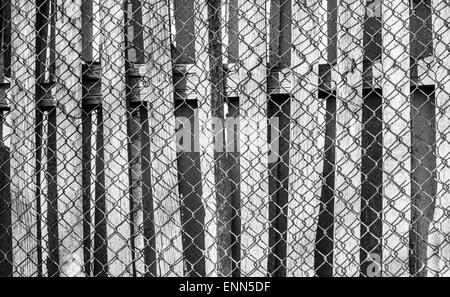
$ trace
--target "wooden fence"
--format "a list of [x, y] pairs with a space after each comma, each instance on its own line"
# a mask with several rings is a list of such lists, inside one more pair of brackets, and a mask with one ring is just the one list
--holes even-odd
[[[176, 1], [156, 0], [73, 0], [8, 0], [1, 3], [1, 36], [0, 107], [2, 135], [0, 150], [0, 275], [29, 276], [241, 276], [402, 276], [449, 275], [450, 246], [447, 240], [450, 232], [448, 175], [449, 134], [448, 73], [450, 68], [449, 35], [450, 4], [445, 1], [393, 0], [383, 1], [203, 0]], [[191, 129], [192, 137], [181, 140], [198, 150], [179, 150], [177, 131], [182, 127]], [[215, 120], [221, 121], [227, 138], [217, 140]], [[276, 162], [269, 160], [276, 147]], [[230, 118], [239, 126], [227, 124]]]

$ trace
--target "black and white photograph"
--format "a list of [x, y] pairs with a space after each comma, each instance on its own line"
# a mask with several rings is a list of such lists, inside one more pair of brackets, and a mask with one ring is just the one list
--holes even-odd
[[151, 287], [164, 287], [179, 295], [263, 296], [285, 286], [277, 279], [308, 278], [450, 277], [450, 2], [446, 0], [0, 0], [0, 278], [139, 278], [155, 279]]

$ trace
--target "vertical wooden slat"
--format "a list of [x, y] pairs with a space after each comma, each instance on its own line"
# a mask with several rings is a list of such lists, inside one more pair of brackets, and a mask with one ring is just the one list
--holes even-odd
[[[144, 264], [143, 273], [147, 276], [157, 276], [156, 248], [155, 228], [152, 186], [152, 177], [151, 153], [153, 144], [150, 143], [151, 135], [149, 119], [149, 110], [150, 104], [146, 104], [140, 107], [141, 143], [141, 160], [142, 188], [142, 209], [143, 215], [142, 219], [143, 241], [142, 249]], [[150, 67], [151, 55], [145, 55], [146, 49], [149, 53], [152, 40], [151, 32], [149, 31], [150, 21], [150, 9], [148, 1], [142, 1], [140, 10], [142, 17], [141, 21], [143, 56], [140, 62], [147, 63]], [[149, 101], [153, 98], [150, 95], [151, 85], [143, 82], [140, 86], [141, 93], [140, 101]], [[149, 66], [145, 69], [144, 78], [146, 75], [150, 76]]]
[[43, 189], [45, 188], [45, 167], [46, 162], [44, 157], [47, 153], [43, 153], [43, 147], [44, 134], [46, 134], [43, 128], [44, 114], [41, 109], [36, 109], [36, 134], [35, 136], [36, 142], [36, 190], [37, 224], [37, 237], [38, 241], [37, 250], [38, 272], [38, 277], [42, 277], [43, 273], [43, 267], [42, 263], [43, 253], [43, 249], [42, 247], [44, 243], [43, 236], [44, 231], [42, 226], [45, 226], [45, 218], [44, 220], [42, 209], [45, 204], [45, 197]]
[[172, 71], [172, 63], [170, 45], [170, 20], [168, 2], [164, 0], [143, 2], [143, 21], [145, 33], [144, 38], [144, 48], [150, 55], [148, 66], [151, 92], [149, 94], [151, 104], [149, 114], [150, 123], [149, 132], [151, 139], [151, 150], [153, 158], [151, 162], [152, 170], [152, 191], [154, 199], [154, 212], [156, 235], [156, 248], [158, 255], [159, 276], [183, 276], [182, 239], [181, 232], [180, 200], [178, 188], [176, 156], [174, 101]]
[[280, 51], [280, 47], [281, 29], [280, 25], [281, 17], [281, 5], [280, 0], [270, 0], [268, 5], [270, 5], [270, 16], [269, 21], [270, 25], [269, 34], [269, 66], [272, 68], [277, 68], [280, 64], [281, 57], [282, 55]]
[[90, 158], [90, 164], [91, 168], [89, 181], [90, 201], [88, 204], [89, 208], [85, 206], [85, 209], [90, 209], [84, 213], [85, 219], [90, 223], [89, 232], [84, 232], [86, 239], [91, 243], [85, 246], [85, 252], [88, 248], [90, 252], [84, 254], [85, 261], [85, 265], [90, 267], [90, 269], [86, 269], [85, 273], [90, 276], [93, 276], [94, 269], [95, 241], [95, 232], [96, 228], [93, 226], [96, 226], [95, 215], [96, 211], [96, 194], [97, 172], [96, 164], [97, 154], [98, 153], [96, 148], [98, 136], [98, 127], [97, 123], [98, 113], [98, 108], [93, 108], [89, 113], [87, 121], [91, 123], [90, 136], [89, 142], [85, 145], [90, 145], [91, 149]]
[[130, 226], [130, 215], [128, 155], [127, 150], [128, 141], [127, 132], [127, 121], [125, 75], [125, 62], [124, 55], [125, 51], [124, 32], [124, 13], [121, 1], [105, 1], [100, 4], [102, 35], [102, 51], [101, 55], [102, 63], [102, 98], [104, 133], [104, 173], [105, 177], [107, 230], [109, 274], [113, 276], [129, 276], [131, 271]]
[[360, 212], [361, 202], [361, 184], [362, 122], [363, 50], [363, 25], [365, 10], [365, 0], [356, 1], [342, 0], [338, 2], [337, 21], [337, 68], [336, 79], [337, 85], [336, 92], [337, 96], [336, 107], [336, 161], [334, 222], [334, 276], [357, 276], [359, 271]]
[[81, 117], [82, 113], [81, 106], [82, 89], [81, 80], [82, 71], [81, 66], [82, 39], [80, 34], [81, 24], [81, 0], [75, 1], [58, 1], [58, 16], [56, 20], [56, 34], [55, 49], [57, 54], [56, 61], [56, 100], [58, 105], [56, 119], [57, 131], [57, 154], [58, 210], [59, 214], [58, 223], [59, 230], [60, 270], [61, 276], [73, 276], [82, 275], [83, 267], [83, 214], [82, 191], [82, 150]]
[[141, 129], [140, 106], [132, 106], [130, 109], [129, 126], [130, 146], [129, 150], [130, 170], [130, 179], [131, 211], [132, 227], [131, 232], [133, 248], [133, 264], [135, 268], [136, 276], [143, 276], [145, 273], [144, 260], [144, 248], [145, 244], [143, 234], [143, 220], [142, 197], [143, 192], [142, 185], [142, 165], [141, 149], [142, 145], [141, 138]]
[[82, 25], [81, 29], [82, 39], [82, 57], [83, 61], [87, 62], [91, 62], [93, 57], [93, 31], [94, 25], [93, 4], [93, 0], [84, 0], [81, 4]]
[[47, 123], [47, 142], [46, 151], [47, 157], [46, 161], [47, 193], [47, 198], [46, 209], [44, 206], [43, 211], [45, 211], [47, 235], [47, 257], [43, 259], [46, 264], [47, 272], [48, 276], [55, 277], [61, 275], [60, 258], [60, 254], [59, 250], [61, 247], [59, 235], [58, 212], [58, 186], [57, 182], [58, 178], [57, 157], [57, 135], [56, 110], [52, 109], [48, 112]]
[[224, 75], [223, 68], [221, 36], [221, 0], [195, 1], [197, 15], [196, 22], [196, 70], [200, 84], [196, 91], [199, 104], [199, 124], [200, 152], [202, 179], [202, 190], [205, 212], [205, 249], [208, 256], [206, 260], [206, 275], [231, 276], [232, 270], [231, 227], [231, 207], [229, 203], [231, 192], [229, 179], [226, 172], [225, 135], [224, 131], [225, 125], [224, 107], [225, 101], [225, 92], [223, 82]]
[[327, 47], [328, 25], [327, 27], [328, 17], [327, 10], [328, 4], [328, 0], [319, 0], [318, 14], [319, 22], [318, 20], [319, 28], [318, 44], [320, 55], [319, 65], [320, 64], [325, 64], [327, 61]]
[[41, 178], [40, 184], [41, 192], [41, 213], [40, 217], [41, 221], [41, 247], [42, 251], [41, 262], [42, 267], [40, 273], [44, 276], [48, 276], [47, 260], [49, 256], [49, 246], [48, 233], [49, 235], [47, 220], [48, 216], [49, 186], [49, 177], [47, 173], [48, 163], [48, 130], [48, 114], [43, 112], [42, 111], [43, 116], [42, 121], [42, 144], [41, 167], [41, 171], [42, 170], [40, 178]]
[[143, 225], [144, 241], [144, 250], [145, 276], [157, 276], [156, 247], [156, 242], [155, 235], [153, 198], [151, 184], [152, 173], [151, 170], [151, 147], [149, 131], [149, 127], [148, 106], [141, 106], [140, 112], [141, 120], [141, 145], [142, 161], [141, 165], [142, 171], [142, 185], [143, 183], [142, 192]]
[[448, 187], [450, 180], [450, 167], [448, 161], [450, 154], [450, 145], [448, 137], [450, 133], [450, 105], [448, 100], [450, 92], [450, 79], [447, 72], [450, 68], [450, 51], [448, 45], [450, 42], [450, 29], [448, 25], [450, 18], [450, 2], [444, 1], [432, 0], [433, 22], [433, 39], [435, 64], [434, 68], [436, 75], [435, 79], [436, 83], [435, 95], [436, 113], [436, 142], [437, 194], [435, 202], [435, 212], [429, 236], [428, 259], [427, 267], [428, 271], [428, 276], [450, 276], [450, 269], [448, 265], [450, 261], [450, 245], [446, 239], [450, 237], [450, 217], [447, 215], [450, 210], [450, 193]]
[[205, 237], [205, 270], [207, 276], [217, 276], [218, 247], [216, 242], [217, 234], [217, 206], [216, 202], [217, 188], [215, 187], [214, 166], [214, 137], [211, 98], [211, 92], [212, 84], [208, 74], [210, 67], [210, 62], [208, 54], [208, 0], [197, 0], [194, 2], [195, 22], [195, 54], [196, 72], [199, 83], [197, 89], [199, 132], [200, 163], [202, 190], [202, 200], [205, 213], [204, 225]]
[[0, 82], [5, 82], [5, 76], [10, 73], [11, 57], [11, 0], [6, 0], [2, 2], [2, 9], [1, 14], [2, 12], [1, 20], [2, 18], [1, 30], [2, 32], [0, 33], [2, 48], [0, 51], [1, 53], [2, 63], [0, 71]]
[[92, 129], [92, 120], [93, 110], [90, 108], [82, 110], [82, 187], [83, 203], [82, 207], [83, 211], [83, 248], [84, 272], [87, 276], [91, 276], [92, 267], [91, 263], [92, 249], [92, 242], [91, 238], [92, 232], [92, 222], [91, 209], [93, 204], [92, 201], [92, 185], [94, 184], [92, 176], [94, 171], [92, 167], [93, 153], [95, 145]]
[[93, 33], [92, 48], [92, 61], [99, 61], [100, 59], [100, 51], [102, 47], [101, 44], [102, 35], [101, 32], [101, 13], [100, 9], [101, 3], [102, 0], [92, 0], [93, 2], [93, 30], [92, 35]]
[[[2, 234], [0, 237], [0, 277], [11, 277], [13, 272], [12, 257], [12, 248], [11, 225], [11, 204], [10, 181], [10, 155], [9, 148], [6, 147], [3, 142], [3, 137], [0, 133], [0, 233]], [[3, 125], [3, 115], [0, 115], [0, 124]]]
[[409, 0], [382, 1], [382, 26], [383, 46], [382, 55], [383, 77], [382, 83], [383, 103], [383, 230], [383, 238], [382, 273], [386, 276], [408, 276], [408, 255], [411, 188], [410, 171], [411, 167], [410, 156], [411, 135], [410, 122], [410, 72], [409, 41], [410, 37], [409, 26]]
[[34, 75], [36, 57], [35, 52], [35, 38], [36, 34], [34, 30], [36, 9], [34, 1], [12, 1], [11, 34], [12, 59], [11, 72], [11, 111], [10, 115], [12, 124], [11, 147], [11, 185], [13, 252], [14, 276], [35, 276], [37, 272], [36, 234], [35, 175], [35, 141], [34, 137], [35, 109], [34, 85], [36, 81]]
[[144, 250], [145, 242], [143, 228], [143, 210], [142, 205], [143, 191], [142, 174], [141, 129], [140, 101], [142, 98], [141, 93], [146, 90], [148, 84], [144, 84], [141, 77], [135, 75], [136, 69], [144, 62], [142, 31], [142, 18], [140, 1], [136, 0], [125, 1], [126, 9], [126, 52], [127, 90], [127, 99], [130, 103], [129, 107], [130, 113], [128, 125], [128, 131], [130, 139], [129, 151], [130, 173], [131, 221], [132, 219], [131, 231], [132, 243], [132, 251], [134, 275], [141, 276], [145, 276], [145, 261]]
[[240, 162], [242, 178], [241, 183], [241, 217], [242, 221], [241, 246], [241, 270], [242, 276], [266, 276], [267, 269], [269, 216], [268, 211], [269, 198], [268, 191], [268, 161], [267, 122], [267, 68], [266, 70], [268, 50], [266, 34], [267, 23], [266, 14], [266, 0], [247, 1], [241, 0], [238, 3], [239, 49], [240, 67], [239, 71], [240, 91], [240, 151], [241, 155]]
[[94, 255], [94, 276], [106, 277], [108, 274], [108, 244], [107, 237], [108, 239], [107, 228], [106, 198], [105, 179], [105, 151], [104, 142], [105, 136], [104, 130], [103, 111], [99, 106], [96, 110], [96, 133], [95, 142], [96, 146], [95, 167], [96, 178], [95, 183], [95, 196], [94, 219], [95, 224], [94, 233], [94, 249], [93, 247]]
[[292, 76], [291, 84], [292, 84], [290, 137], [289, 191], [288, 226], [287, 276], [314, 276], [314, 258], [315, 240], [317, 227], [319, 206], [319, 198], [321, 186], [321, 165], [320, 157], [322, 148], [319, 148], [319, 138], [323, 138], [324, 127], [320, 118], [325, 116], [324, 103], [319, 101], [318, 94], [318, 65], [319, 53], [315, 45], [317, 41], [318, 25], [315, 13], [318, 7], [318, 0], [310, 0], [301, 3], [296, 1], [292, 1], [292, 50], [291, 54]]
[[224, 64], [228, 64], [229, 58], [228, 52], [229, 42], [230, 44], [229, 37], [229, 30], [228, 26], [230, 15], [230, 0], [223, 0], [220, 7], [221, 13], [221, 21], [222, 25], [221, 28], [222, 50], [222, 55], [223, 55], [222, 59]]

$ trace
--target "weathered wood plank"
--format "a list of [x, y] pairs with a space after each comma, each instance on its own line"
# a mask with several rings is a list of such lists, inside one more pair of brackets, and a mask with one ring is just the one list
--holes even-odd
[[42, 264], [43, 254], [47, 251], [43, 247], [45, 243], [43, 236], [46, 232], [45, 227], [46, 218], [43, 216], [47, 214], [43, 210], [46, 205], [46, 198], [43, 190], [46, 189], [45, 163], [47, 165], [46, 154], [43, 149], [45, 147], [44, 142], [46, 137], [46, 133], [43, 127], [45, 127], [44, 122], [44, 112], [38, 108], [36, 111], [36, 149], [36, 192], [37, 220], [36, 224], [38, 244], [37, 249], [38, 270], [37, 277], [43, 277], [43, 270], [47, 266]]
[[[13, 240], [11, 234], [11, 204], [10, 181], [10, 154], [9, 149], [4, 144], [2, 139], [0, 139], [0, 232], [2, 235], [0, 238], [0, 277], [11, 277], [13, 272], [12, 257], [12, 242]], [[3, 126], [3, 115], [1, 115], [0, 125], [1, 123]], [[4, 138], [1, 134], [0, 138]]]
[[281, 55], [280, 48], [281, 29], [280, 25], [281, 19], [281, 5], [280, 0], [269, 0], [270, 9], [269, 20], [269, 51], [269, 61], [268, 65], [272, 68], [276, 68], [280, 66]]
[[95, 175], [96, 173], [95, 185], [94, 228], [94, 239], [93, 258], [94, 262], [93, 269], [93, 276], [104, 277], [108, 276], [108, 244], [107, 223], [106, 200], [105, 177], [105, 148], [104, 144], [105, 135], [104, 130], [103, 111], [101, 107], [96, 108], [95, 139], [94, 139], [96, 147], [95, 164]]
[[267, 21], [265, 0], [249, 1], [239, 0], [238, 5], [238, 25], [239, 55], [241, 62], [241, 66], [239, 70], [239, 81], [242, 89], [240, 105], [240, 139], [241, 197], [241, 220], [242, 224], [241, 243], [241, 276], [263, 276], [267, 274], [268, 238], [269, 220], [268, 213], [269, 198], [268, 187], [268, 154], [267, 127], [267, 71], [266, 67], [267, 63], [268, 48], [266, 34]]
[[[132, 246], [133, 250], [132, 253], [134, 270], [133, 276], [145, 276], [145, 258], [144, 254], [145, 244], [143, 222], [144, 217], [143, 208], [143, 202], [142, 165], [141, 167], [142, 159], [141, 140], [142, 134], [140, 105], [141, 94], [145, 86], [142, 75], [135, 75], [134, 68], [143, 63], [145, 58], [143, 54], [142, 12], [140, 2], [136, 0], [127, 1], [126, 24], [126, 56], [127, 86], [128, 88], [127, 97], [130, 115], [128, 121], [128, 131], [130, 139], [129, 151], [130, 173], [131, 217], [132, 223], [131, 228]], [[147, 108], [143, 105], [142, 108]]]
[[382, 272], [384, 276], [408, 276], [409, 238], [411, 187], [410, 175], [411, 171], [410, 152], [411, 140], [410, 117], [410, 66], [409, 47], [410, 33], [408, 29], [409, 21], [409, 0], [395, 0], [393, 1], [383, 1], [382, 6], [382, 34], [383, 38], [382, 61], [382, 68], [384, 75], [382, 80], [383, 100], [383, 228], [383, 239]]
[[141, 121], [140, 106], [131, 106], [130, 109], [129, 128], [130, 146], [129, 150], [130, 174], [131, 215], [132, 225], [131, 233], [133, 246], [133, 259], [136, 276], [145, 276], [144, 256], [145, 242], [143, 231], [143, 219], [142, 196], [143, 192], [142, 185], [142, 160], [141, 149], [142, 145], [141, 140]]
[[220, 0], [201, 1], [195, 1], [195, 9], [199, 16], [196, 20], [196, 63], [197, 74], [200, 83], [197, 89], [199, 108], [198, 112], [199, 120], [200, 157], [202, 178], [202, 190], [205, 212], [205, 250], [208, 256], [206, 262], [206, 275], [231, 276], [232, 272], [231, 225], [231, 206], [229, 202], [231, 198], [230, 182], [226, 171], [225, 126], [225, 117], [224, 113], [225, 95], [223, 79], [224, 75], [222, 63], [221, 27]]
[[450, 210], [450, 194], [448, 190], [448, 185], [450, 182], [450, 164], [447, 162], [450, 155], [450, 145], [448, 137], [450, 133], [450, 106], [448, 102], [450, 91], [450, 81], [448, 75], [448, 71], [450, 68], [450, 51], [448, 47], [450, 43], [450, 29], [448, 25], [450, 18], [450, 3], [447, 1], [433, 1], [432, 5], [433, 17], [433, 36], [435, 65], [434, 66], [436, 87], [435, 91], [436, 139], [437, 196], [436, 194], [434, 219], [431, 225], [429, 237], [428, 258], [427, 268], [428, 272], [428, 276], [450, 276], [450, 271], [448, 264], [450, 261], [450, 245], [446, 239], [450, 234], [450, 217], [447, 215]]
[[35, 187], [36, 183], [35, 172], [35, 137], [34, 133], [35, 115], [35, 63], [36, 59], [35, 50], [35, 25], [36, 9], [34, 1], [24, 1], [12, 1], [11, 34], [12, 59], [11, 72], [11, 111], [10, 115], [12, 124], [11, 147], [11, 196], [14, 276], [37, 276], [37, 255]]
[[182, 237], [182, 230], [180, 212], [180, 198], [178, 188], [177, 166], [176, 159], [176, 147], [173, 84], [172, 73], [172, 60], [170, 48], [170, 41], [169, 10], [167, 3], [163, 0], [143, 2], [143, 24], [149, 24], [144, 29], [144, 50], [149, 53], [150, 57], [147, 67], [149, 74], [151, 91], [148, 95], [151, 103], [149, 118], [150, 123], [149, 132], [152, 144], [151, 149], [153, 158], [151, 162], [152, 170], [152, 191], [154, 199], [154, 212], [156, 235], [156, 248], [158, 256], [159, 276], [183, 276]]
[[47, 200], [44, 208], [46, 221], [47, 241], [47, 256], [44, 260], [46, 264], [47, 272], [48, 276], [55, 277], [61, 275], [60, 258], [60, 246], [58, 214], [58, 186], [57, 181], [58, 177], [57, 160], [57, 128], [56, 115], [57, 111], [52, 109], [48, 112], [47, 123], [46, 170], [47, 186]]
[[205, 271], [207, 276], [218, 276], [218, 254], [217, 229], [217, 190], [215, 182], [214, 169], [214, 126], [212, 112], [211, 91], [213, 87], [209, 75], [209, 71], [211, 67], [208, 52], [208, 44], [209, 40], [208, 29], [208, 0], [196, 0], [194, 3], [194, 11], [196, 12], [195, 25], [195, 62], [197, 78], [199, 83], [196, 89], [196, 95], [198, 102], [199, 140], [200, 163], [202, 190], [202, 200], [205, 213], [204, 225], [205, 237]]
[[322, 64], [326, 63], [328, 60], [327, 44], [328, 36], [328, 27], [327, 23], [329, 17], [327, 11], [328, 4], [328, 0], [321, 0], [319, 1], [318, 14], [318, 22], [319, 30], [318, 35], [319, 33], [318, 40], [318, 45], [320, 55], [319, 60], [320, 58], [319, 63]]
[[140, 111], [141, 123], [141, 152], [142, 188], [142, 202], [143, 220], [142, 224], [144, 239], [144, 254], [145, 276], [157, 276], [156, 246], [154, 218], [154, 207], [153, 203], [154, 199], [152, 191], [151, 181], [152, 177], [151, 164], [151, 148], [152, 144], [150, 143], [149, 126], [148, 106], [141, 106]]
[[337, 67], [334, 74], [336, 83], [336, 147], [335, 201], [334, 214], [334, 259], [333, 263], [335, 276], [357, 276], [359, 271], [360, 210], [361, 204], [361, 164], [362, 144], [363, 64], [363, 25], [365, 10], [365, 1], [357, 1], [343, 0], [338, 2], [337, 21]]
[[289, 194], [287, 252], [287, 276], [314, 276], [314, 255], [319, 206], [319, 198], [321, 186], [321, 160], [320, 156], [322, 148], [318, 146], [319, 138], [323, 138], [324, 127], [320, 118], [325, 116], [324, 106], [318, 97], [318, 72], [319, 52], [315, 45], [317, 41], [318, 27], [318, 20], [315, 14], [319, 4], [317, 0], [309, 0], [305, 2], [292, 1], [292, 40], [291, 63], [292, 67], [291, 78], [291, 112], [289, 161]]
[[81, 25], [81, 0], [67, 2], [62, 0], [57, 2], [58, 8], [58, 15], [55, 26], [57, 31], [55, 44], [56, 55], [56, 100], [58, 105], [56, 118], [58, 130], [57, 137], [57, 155], [58, 209], [59, 215], [58, 224], [60, 259], [60, 270], [61, 276], [83, 276], [83, 215], [82, 184], [82, 149], [81, 118], [82, 112], [81, 107], [82, 87], [81, 83], [82, 65], [81, 54], [82, 50]]
[[104, 161], [106, 200], [106, 208], [108, 243], [108, 254], [109, 274], [113, 276], [130, 276], [131, 270], [130, 227], [130, 217], [129, 212], [130, 204], [129, 193], [128, 158], [127, 147], [128, 143], [126, 119], [127, 112], [126, 108], [125, 63], [124, 55], [125, 51], [124, 45], [124, 13], [122, 3], [114, 1], [105, 1], [100, 4], [102, 31], [102, 52], [101, 56], [102, 62], [102, 99], [104, 134]]
[[95, 178], [94, 174], [96, 169], [92, 167], [95, 159], [95, 137], [93, 134], [93, 123], [92, 119], [94, 112], [91, 108], [85, 108], [82, 112], [82, 191], [83, 201], [82, 205], [83, 215], [83, 249], [84, 273], [88, 276], [92, 276], [92, 252], [93, 242], [92, 238], [93, 232], [93, 217], [91, 213], [93, 209], [93, 189]]

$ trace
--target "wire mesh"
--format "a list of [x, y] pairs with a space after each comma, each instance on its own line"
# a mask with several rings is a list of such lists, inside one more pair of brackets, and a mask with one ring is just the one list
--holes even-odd
[[449, 134], [450, 130], [449, 81], [450, 1], [422, 0], [96, 0], [3, 0], [0, 5], [1, 24], [0, 85], [0, 276], [440, 276], [450, 276]]

